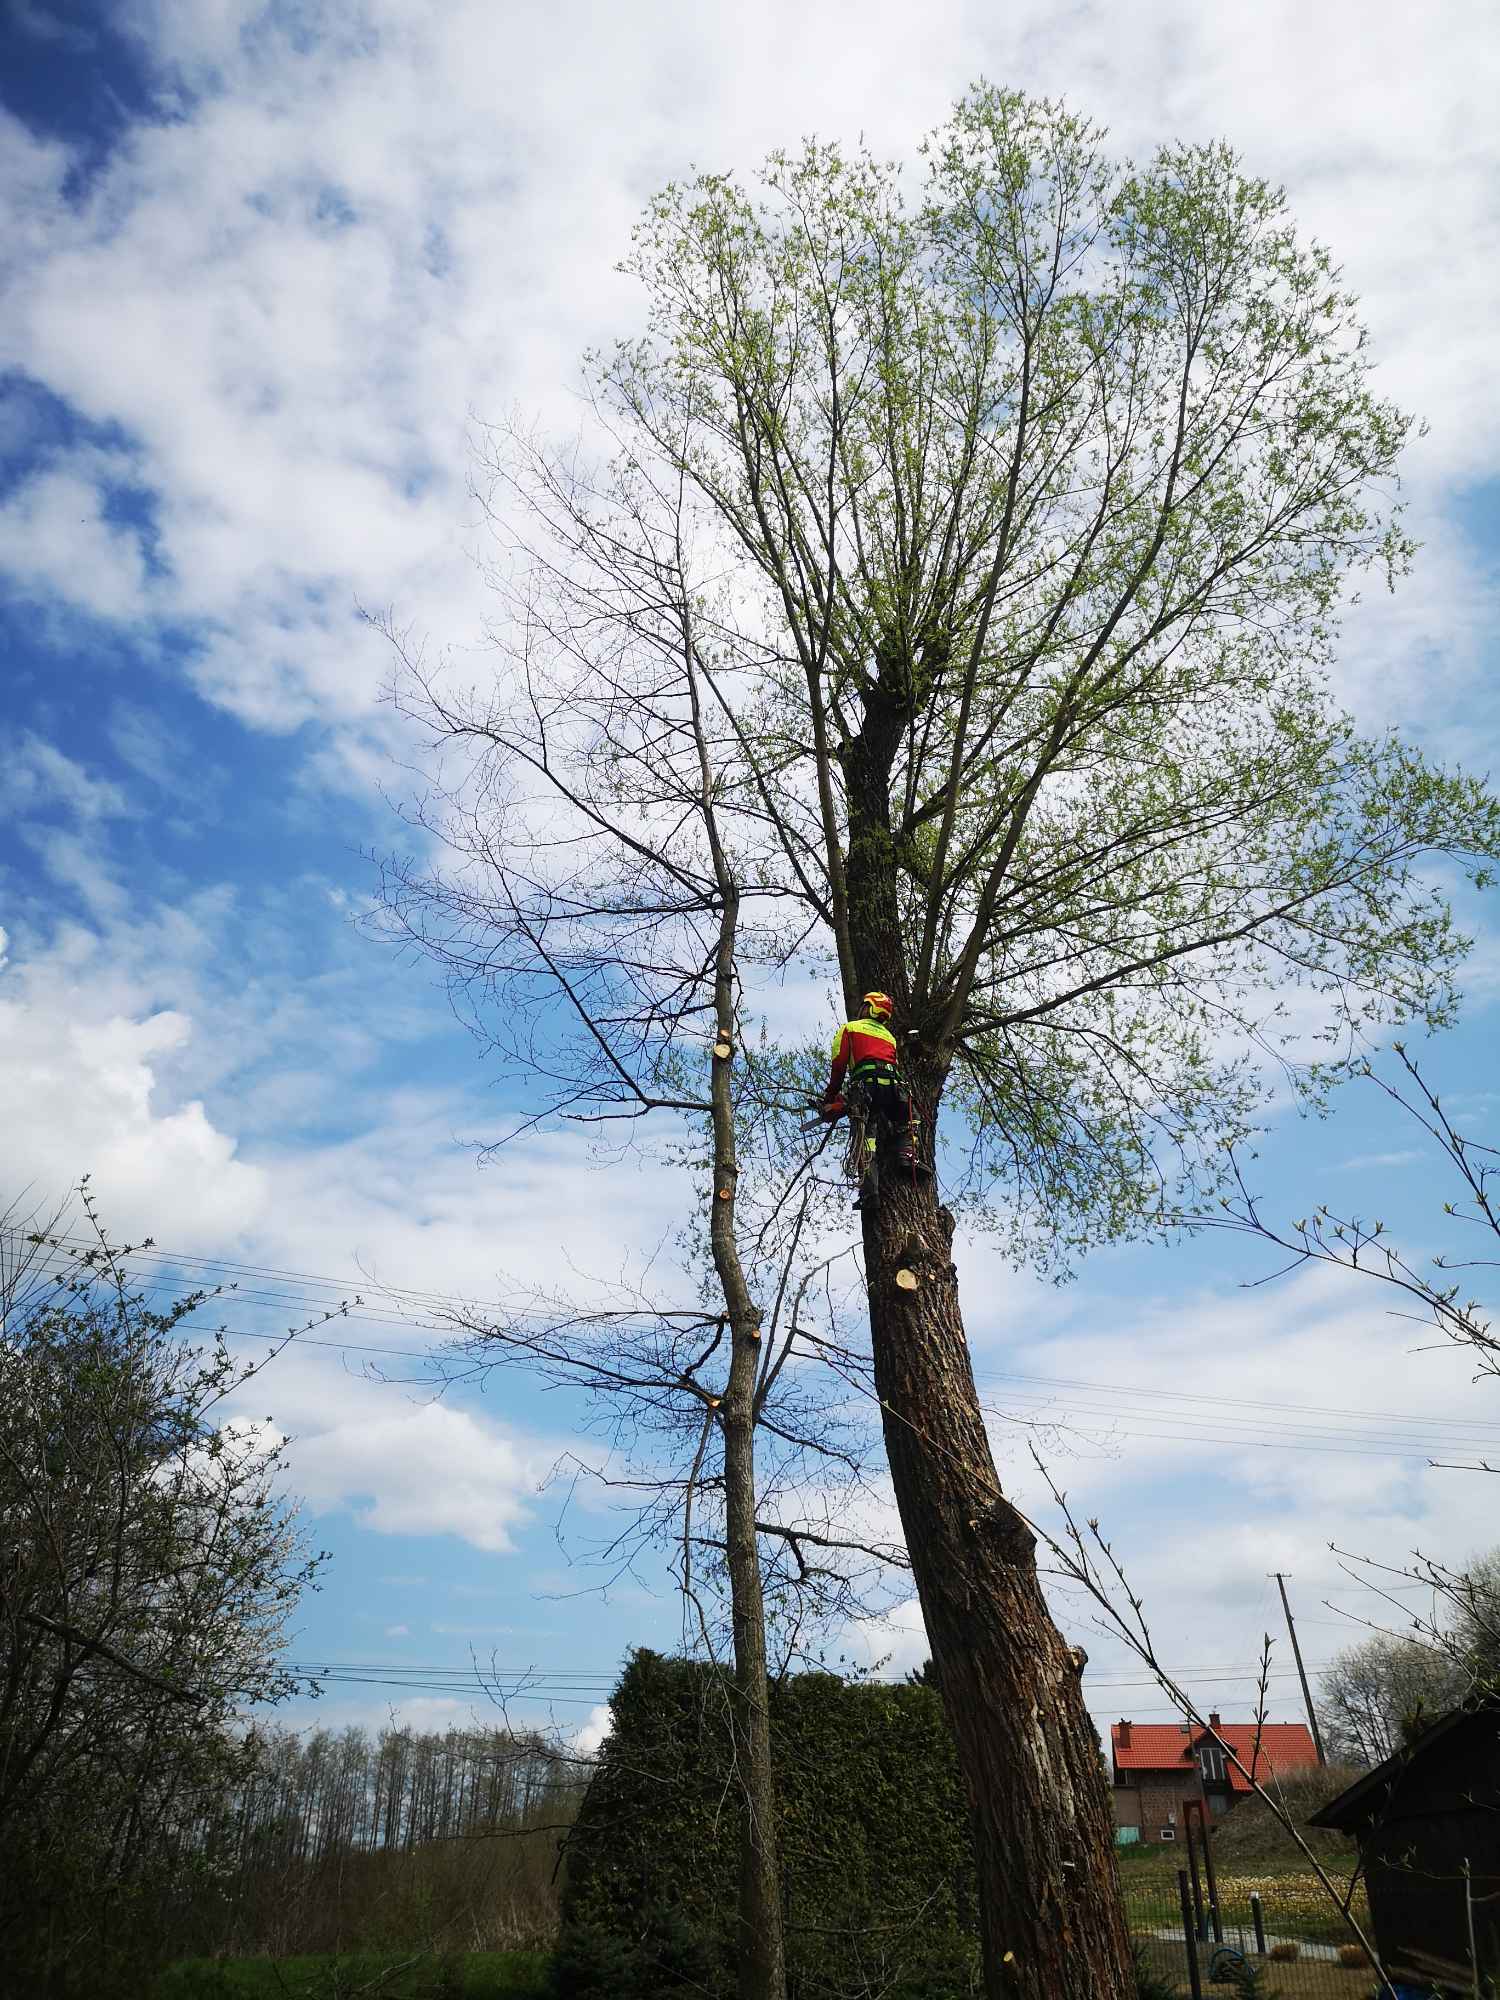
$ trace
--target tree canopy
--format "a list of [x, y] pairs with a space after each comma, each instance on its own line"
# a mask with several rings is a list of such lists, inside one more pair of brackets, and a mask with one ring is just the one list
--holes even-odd
[[713, 698], [719, 818], [772, 961], [837, 965], [845, 1000], [880, 982], [967, 1116], [977, 1176], [1055, 1242], [1120, 1233], [1159, 1213], [1164, 1182], [1215, 1178], [1221, 1140], [1244, 1129], [1267, 1055], [1316, 1094], [1361, 1026], [1383, 1018], [1447, 1021], [1464, 941], [1420, 864], [1439, 853], [1482, 867], [1500, 842], [1496, 803], [1478, 782], [1433, 767], [1394, 738], [1363, 738], [1330, 692], [1341, 605], [1362, 572], [1393, 583], [1413, 555], [1392, 492], [1409, 419], [1374, 392], [1367, 336], [1327, 249], [1300, 241], [1281, 196], [1220, 145], [1165, 145], [1144, 167], [1110, 159], [1101, 131], [1059, 106], [980, 86], [925, 145], [925, 186], [872, 155], [818, 143], [771, 157], [754, 186], [714, 173], [666, 190], [648, 209], [627, 264], [649, 300], [648, 332], [593, 362], [592, 392], [617, 451], [603, 470], [511, 437], [495, 468], [552, 537], [521, 640], [529, 682], [591, 695], [606, 659], [611, 715], [551, 745], [588, 796], [632, 771], [636, 801], [665, 809], [684, 736], [630, 727], [625, 683], [691, 651]]

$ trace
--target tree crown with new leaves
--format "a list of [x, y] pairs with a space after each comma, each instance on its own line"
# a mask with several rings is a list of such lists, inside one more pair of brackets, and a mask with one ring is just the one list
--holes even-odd
[[[924, 146], [925, 183], [867, 153], [816, 143], [769, 159], [756, 186], [708, 173], [651, 203], [626, 263], [648, 298], [647, 332], [592, 363], [593, 406], [614, 447], [603, 468], [510, 432], [490, 461], [511, 549], [508, 688], [446, 704], [435, 720], [479, 758], [485, 832], [463, 855], [511, 869], [505, 902], [474, 891], [456, 929], [490, 978], [496, 930], [521, 950], [499, 960], [523, 977], [539, 943], [591, 987], [626, 1068], [655, 1077], [713, 898], [707, 859], [687, 818], [707, 731], [716, 818], [743, 897], [740, 965], [836, 967], [846, 1005], [872, 982], [892, 990], [922, 1090], [962, 1114], [977, 1198], [1002, 1187], [1019, 1228], [1052, 1247], [1129, 1232], [1161, 1214], [1166, 1193], [1214, 1184], [1225, 1141], [1245, 1131], [1274, 1064], [1315, 1098], [1372, 1021], [1449, 1019], [1465, 940], [1423, 866], [1453, 856], [1479, 878], [1500, 845], [1500, 808], [1482, 784], [1356, 729], [1329, 692], [1342, 606], [1364, 572], [1394, 582], [1413, 556], [1393, 495], [1408, 419], [1374, 392], [1366, 333], [1328, 251], [1298, 238], [1279, 190], [1248, 176], [1225, 145], [1167, 145], [1143, 166], [1111, 160], [1099, 129], [1059, 106], [979, 85]], [[629, 1093], [595, 1049], [603, 1095]]]

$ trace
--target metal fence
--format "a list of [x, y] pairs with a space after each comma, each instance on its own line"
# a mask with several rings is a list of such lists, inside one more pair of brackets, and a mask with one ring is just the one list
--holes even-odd
[[1158, 1874], [1151, 1882], [1129, 1882], [1127, 1868], [1125, 1890], [1132, 1934], [1144, 1965], [1166, 1990], [1201, 2000], [1247, 1990], [1287, 2000], [1368, 2000], [1378, 1992], [1374, 1969], [1330, 1904], [1307, 1894], [1299, 1881], [1269, 1879], [1258, 1890], [1233, 1882], [1213, 1885], [1186, 1869], [1178, 1870], [1175, 1883]]

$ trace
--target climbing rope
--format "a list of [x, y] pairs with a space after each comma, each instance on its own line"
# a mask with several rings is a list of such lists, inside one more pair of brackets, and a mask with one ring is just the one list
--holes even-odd
[[874, 1163], [875, 1141], [869, 1130], [865, 1109], [851, 1102], [846, 1109], [848, 1132], [844, 1169], [846, 1179], [857, 1188], [862, 1186], [867, 1172]]

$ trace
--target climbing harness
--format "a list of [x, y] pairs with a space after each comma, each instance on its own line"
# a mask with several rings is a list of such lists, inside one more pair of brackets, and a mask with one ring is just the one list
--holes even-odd
[[889, 996], [877, 990], [863, 995], [863, 1015], [842, 1025], [834, 1037], [830, 1078], [817, 1122], [848, 1116], [848, 1132], [844, 1158], [845, 1179], [860, 1192], [856, 1205], [879, 1187], [882, 1165], [910, 1172], [913, 1182], [929, 1171], [920, 1158], [920, 1126], [913, 1095], [900, 1069], [896, 1037], [887, 1024], [894, 1008]]
[[894, 1063], [858, 1064], [848, 1075], [845, 1094], [851, 1122], [847, 1178], [859, 1184], [869, 1179], [872, 1191], [879, 1186], [881, 1156], [915, 1181], [925, 1170], [919, 1158], [918, 1118], [908, 1084]]

